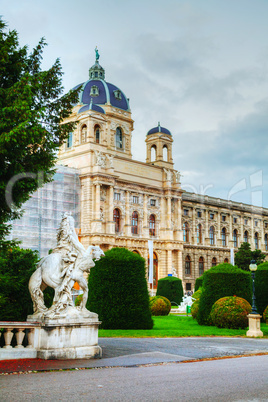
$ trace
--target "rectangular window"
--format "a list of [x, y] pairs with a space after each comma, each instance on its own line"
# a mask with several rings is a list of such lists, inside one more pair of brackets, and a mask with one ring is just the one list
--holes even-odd
[[214, 219], [214, 213], [210, 213], [210, 219]]
[[258, 221], [256, 219], [255, 221], [255, 227], [259, 226], [258, 225]]
[[186, 291], [191, 291], [191, 283], [186, 283]]
[[114, 195], [114, 200], [118, 200], [119, 202], [120, 198], [120, 193], [115, 192]]
[[268, 223], [266, 221], [264, 225], [265, 227], [266, 229], [268, 227]]
[[247, 225], [248, 223], [248, 219], [244, 219], [244, 224]]
[[226, 220], [226, 216], [222, 215], [222, 221], [225, 222]]
[[150, 202], [151, 207], [152, 206], [156, 206], [156, 200], [155, 199], [151, 199]]
[[235, 216], [233, 219], [233, 223], [236, 224], [237, 222], [237, 218]]
[[73, 132], [69, 133], [69, 135], [67, 139], [67, 148], [71, 148], [72, 146], [73, 137], [73, 133], [71, 133]]
[[188, 216], [189, 214], [189, 210], [188, 209], [184, 209], [184, 216]]
[[133, 203], [135, 204], [139, 204], [139, 197], [137, 196], [133, 196]]
[[197, 217], [200, 218], [202, 217], [202, 212], [201, 211], [197, 211]]

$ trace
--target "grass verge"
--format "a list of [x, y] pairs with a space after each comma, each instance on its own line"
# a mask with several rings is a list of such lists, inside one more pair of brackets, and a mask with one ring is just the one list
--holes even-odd
[[[115, 330], [103, 329], [99, 329], [99, 337], [175, 337], [208, 336], [246, 336], [247, 329], [227, 329], [225, 328], [221, 329], [214, 326], [204, 326], [198, 325], [197, 321], [190, 316], [188, 317], [169, 315], [167, 316], [163, 316], [153, 317], [154, 322], [154, 326], [152, 330], [133, 330], [119, 329]], [[262, 324], [260, 329], [264, 332], [264, 337], [268, 338], [268, 324]]]

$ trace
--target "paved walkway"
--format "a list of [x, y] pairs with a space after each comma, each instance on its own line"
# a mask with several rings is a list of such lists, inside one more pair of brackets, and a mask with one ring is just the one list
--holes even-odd
[[103, 351], [102, 359], [49, 360], [35, 359], [28, 359], [0, 361], [0, 373], [24, 372], [29, 371], [42, 371], [84, 368], [117, 367], [127, 367], [168, 362], [181, 362], [199, 360], [203, 359], [266, 354], [268, 355], [268, 339], [234, 338], [212, 337], [214, 338], [189, 337], [191, 338], [100, 338], [99, 343]]

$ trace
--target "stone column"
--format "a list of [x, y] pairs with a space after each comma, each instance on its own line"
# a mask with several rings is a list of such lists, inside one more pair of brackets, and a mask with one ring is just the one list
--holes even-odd
[[177, 270], [178, 276], [182, 281], [183, 277], [183, 264], [182, 253], [180, 249], [177, 254], [178, 255], [178, 259], [177, 264], [178, 268]]
[[221, 245], [221, 224], [220, 226], [221, 218], [220, 220], [221, 216], [221, 215], [219, 211], [218, 212], [218, 227], [216, 239], [216, 245], [219, 246]]
[[144, 194], [143, 205], [143, 231], [142, 236], [146, 238], [149, 237], [149, 233], [148, 218], [148, 214], [147, 205], [148, 199], [147, 195]]
[[95, 219], [98, 220], [100, 219], [100, 184], [96, 184], [95, 187], [95, 198], [96, 196], [95, 201]]
[[208, 215], [208, 211], [206, 208], [205, 213], [205, 245], [209, 245], [210, 244], [209, 237], [209, 228]]
[[129, 191], [126, 191], [126, 205], [125, 212], [126, 210], [125, 221], [125, 235], [127, 236], [131, 236], [131, 231], [130, 214], [130, 209], [129, 205], [130, 201], [130, 196]]
[[[100, 233], [102, 229], [102, 223], [100, 219], [100, 187], [101, 187], [99, 183], [96, 183], [95, 186], [95, 198], [94, 213], [92, 225], [92, 230], [96, 232]], [[93, 196], [94, 198], [94, 195]]]
[[165, 204], [166, 204], [164, 196], [162, 198], [161, 196], [160, 211], [160, 238], [165, 238], [166, 224], [166, 211]]
[[252, 215], [251, 218], [251, 249], [254, 250], [255, 250], [254, 233], [255, 235], [254, 226], [254, 219]]
[[172, 215], [171, 208], [171, 198], [169, 195], [166, 199], [167, 209], [167, 214], [166, 218], [167, 224], [167, 228], [166, 235], [168, 239], [173, 239], [173, 234], [171, 218], [171, 213]]
[[244, 243], [244, 236], [243, 223], [243, 219], [242, 214], [239, 219], [240, 219], [240, 230], [241, 234], [239, 240], [239, 247], [243, 241]]
[[261, 238], [259, 240], [259, 248], [263, 251], [267, 251], [265, 250], [264, 237], [264, 227], [263, 220], [260, 220], [260, 236]]
[[192, 225], [192, 244], [196, 245], [197, 243], [197, 236], [196, 219], [196, 210], [197, 209], [193, 208], [192, 213], [193, 214], [192, 219], [193, 224]]
[[167, 274], [172, 274], [172, 250], [167, 250]]
[[177, 240], [182, 241], [183, 241], [182, 223], [182, 212], [181, 199], [180, 197], [177, 201]]
[[109, 189], [109, 197], [108, 214], [108, 233], [113, 234], [115, 233], [115, 224], [113, 220], [114, 202], [114, 190], [113, 186], [110, 186]]
[[234, 248], [233, 233], [233, 227], [232, 216], [230, 212], [229, 221], [229, 237], [228, 241], [229, 239], [229, 244], [226, 245], [230, 247], [230, 248]]

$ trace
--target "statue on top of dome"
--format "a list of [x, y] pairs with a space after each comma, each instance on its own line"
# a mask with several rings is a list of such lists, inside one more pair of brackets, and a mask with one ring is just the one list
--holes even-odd
[[96, 61], [98, 61], [100, 56], [96, 45], [95, 49], [96, 59]]

